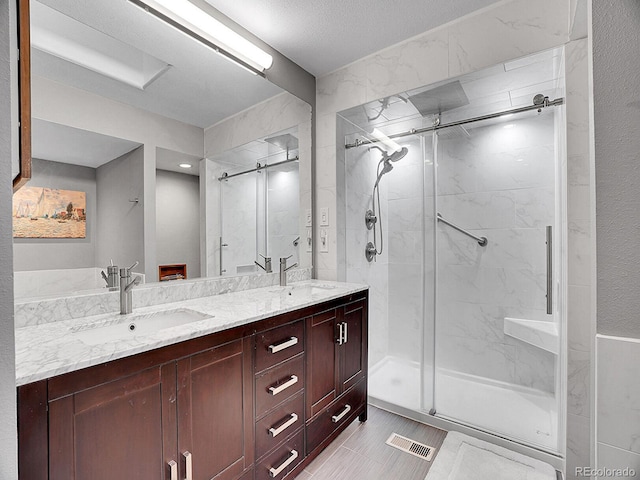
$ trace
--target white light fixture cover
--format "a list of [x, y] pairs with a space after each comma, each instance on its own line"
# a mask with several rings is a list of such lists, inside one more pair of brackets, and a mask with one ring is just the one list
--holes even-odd
[[148, 5], [148, 7], [157, 11], [191, 31], [232, 54], [261, 72], [271, 67], [273, 60], [272, 56], [225, 25], [188, 0], [137, 0], [132, 3]]
[[371, 135], [377, 140], [384, 144], [387, 149], [390, 150], [389, 154], [401, 150], [402, 147], [396, 142], [391, 139], [386, 135], [375, 127]]

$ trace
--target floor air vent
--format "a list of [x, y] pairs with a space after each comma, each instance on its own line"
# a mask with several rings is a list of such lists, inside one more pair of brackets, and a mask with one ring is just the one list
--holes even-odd
[[397, 434], [398, 433], [392, 433], [390, 437], [387, 439], [386, 444], [413, 455], [426, 460], [430, 462], [435, 451], [433, 447], [428, 446], [415, 441]]

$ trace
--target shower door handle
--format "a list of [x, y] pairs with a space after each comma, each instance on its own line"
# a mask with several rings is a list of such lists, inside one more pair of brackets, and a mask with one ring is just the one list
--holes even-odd
[[552, 226], [547, 226], [546, 229], [546, 313], [550, 315], [553, 314], [553, 250], [552, 239], [553, 235], [552, 230]]

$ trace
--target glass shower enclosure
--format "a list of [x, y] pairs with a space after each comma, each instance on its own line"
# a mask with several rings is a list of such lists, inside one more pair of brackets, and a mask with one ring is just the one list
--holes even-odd
[[[553, 50], [433, 85], [388, 97], [339, 113], [338, 125], [344, 135], [345, 223], [345, 281], [370, 284], [369, 393], [373, 404], [429, 415], [523, 444], [556, 455], [561, 455], [564, 388], [560, 380], [565, 350], [562, 346], [563, 314], [562, 284], [564, 131], [562, 50]], [[391, 155], [406, 147], [406, 156]]]
[[271, 270], [278, 268], [277, 261], [279, 257], [293, 256], [289, 264], [299, 263], [300, 226], [299, 204], [300, 192], [297, 128], [292, 128], [249, 143], [215, 156], [211, 160], [215, 166], [215, 175], [219, 185], [219, 215], [220, 227], [219, 260], [219, 275], [233, 275], [260, 272], [267, 267], [266, 258], [272, 259]]

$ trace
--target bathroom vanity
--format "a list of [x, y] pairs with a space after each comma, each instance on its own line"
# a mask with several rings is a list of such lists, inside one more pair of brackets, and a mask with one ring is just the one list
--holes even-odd
[[[94, 344], [82, 326], [89, 318], [30, 327], [33, 331], [45, 328], [47, 339], [34, 346], [31, 356], [56, 365], [27, 368], [18, 374], [20, 478], [24, 480], [57, 479], [107, 479], [116, 478], [177, 480], [293, 478], [357, 417], [367, 420], [367, 289], [363, 286], [326, 282], [310, 281], [285, 287], [262, 288], [140, 309], [123, 321], [112, 315], [94, 317]], [[176, 319], [187, 311], [197, 312], [190, 323], [120, 340], [108, 333], [115, 326], [130, 326], [166, 312]], [[98, 345], [95, 337], [107, 339]], [[109, 361], [102, 361], [105, 355], [113, 356]], [[49, 348], [50, 357], [42, 357]]]

